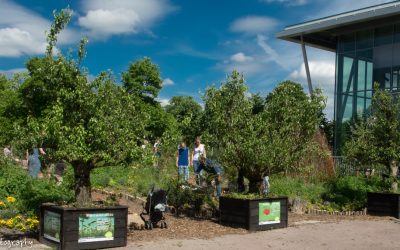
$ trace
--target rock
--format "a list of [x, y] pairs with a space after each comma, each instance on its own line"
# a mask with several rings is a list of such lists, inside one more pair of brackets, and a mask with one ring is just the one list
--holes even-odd
[[299, 197], [297, 197], [293, 199], [292, 202], [291, 210], [293, 213], [302, 214], [307, 210], [307, 201], [303, 200]]

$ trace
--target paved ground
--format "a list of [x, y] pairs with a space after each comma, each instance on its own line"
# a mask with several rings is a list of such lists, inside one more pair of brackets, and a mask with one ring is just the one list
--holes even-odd
[[249, 249], [247, 250], [262, 249], [339, 249], [341, 250], [346, 249], [376, 249], [383, 250], [387, 249], [400, 250], [400, 221], [393, 219], [384, 219], [371, 221], [359, 220], [332, 222], [304, 221], [295, 226], [284, 229], [245, 234], [246, 235], [227, 235], [210, 239], [189, 239], [185, 240], [177, 239], [160, 239], [156, 241], [148, 242], [130, 242], [126, 248], [118, 248], [121, 249], [133, 249], [150, 250], [171, 249], [210, 250], [215, 249], [222, 250]]
[[[219, 237], [198, 239], [194, 238], [188, 239], [179, 239], [159, 238], [155, 238], [152, 240], [129, 239], [127, 247], [114, 249], [117, 250], [129, 249], [152, 250], [177, 249], [204, 250], [239, 250], [246, 249], [250, 250], [265, 249], [294, 249], [299, 250], [303, 249], [312, 250], [336, 249], [341, 250], [365, 250], [369, 249], [374, 250], [400, 250], [400, 220], [389, 218], [375, 219], [371, 220], [362, 219], [335, 221], [337, 222], [328, 221], [308, 220], [298, 221], [288, 228], [254, 233], [245, 233], [224, 235]], [[26, 246], [22, 248], [23, 249], [51, 249], [36, 242], [33, 246]], [[0, 249], [9, 249], [8, 247], [3, 245]], [[21, 249], [20, 247], [11, 247], [11, 249]]]

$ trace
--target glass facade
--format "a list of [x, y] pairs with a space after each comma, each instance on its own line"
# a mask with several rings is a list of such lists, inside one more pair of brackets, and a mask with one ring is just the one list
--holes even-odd
[[381, 88], [389, 90], [394, 94], [400, 93], [400, 23], [362, 30], [338, 36], [336, 64], [335, 122], [336, 120], [335, 133], [335, 155], [340, 155], [340, 149], [347, 137], [350, 127], [350, 123], [356, 119], [366, 116], [370, 111], [371, 100], [373, 93], [373, 82], [378, 82]]

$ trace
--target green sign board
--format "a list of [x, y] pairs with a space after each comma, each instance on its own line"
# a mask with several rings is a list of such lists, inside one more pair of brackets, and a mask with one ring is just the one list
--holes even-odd
[[113, 213], [91, 213], [89, 214], [81, 214], [79, 217], [79, 236], [78, 243], [86, 242], [107, 241], [114, 239], [114, 235], [115, 221]]
[[60, 232], [61, 218], [60, 214], [45, 210], [44, 213], [44, 226], [43, 237], [57, 242], [60, 242]]
[[277, 224], [280, 223], [280, 209], [281, 205], [279, 200], [274, 202], [260, 202], [259, 205], [259, 225], [273, 224]]

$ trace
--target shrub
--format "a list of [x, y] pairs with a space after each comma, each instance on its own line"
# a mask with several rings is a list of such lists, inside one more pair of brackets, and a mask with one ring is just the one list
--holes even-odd
[[16, 198], [14, 213], [26, 213], [30, 214], [37, 213], [41, 204], [47, 202], [56, 202], [71, 201], [73, 198], [73, 194], [71, 190], [71, 183], [70, 179], [71, 171], [67, 170], [65, 176], [65, 180], [59, 187], [54, 181], [46, 179], [34, 179], [29, 176], [28, 172], [12, 161], [0, 157], [0, 199], [11, 196]]
[[320, 203], [322, 200], [321, 196], [326, 190], [324, 183], [316, 179], [311, 181], [305, 181], [304, 179], [295, 177], [290, 177], [272, 176], [270, 179], [270, 196], [287, 196], [291, 198], [299, 197], [307, 201], [312, 204]]
[[367, 177], [361, 176], [345, 176], [330, 180], [327, 184], [327, 189], [323, 196], [326, 201], [332, 202], [331, 206], [341, 210], [358, 210], [366, 207], [367, 199], [367, 192], [380, 191], [388, 184], [380, 177], [376, 176]]

